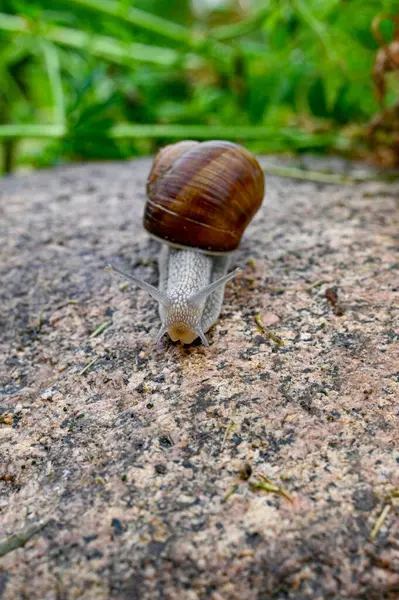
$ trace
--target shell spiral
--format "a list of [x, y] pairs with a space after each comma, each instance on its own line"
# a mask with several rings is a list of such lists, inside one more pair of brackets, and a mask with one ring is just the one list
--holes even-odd
[[261, 205], [264, 194], [264, 175], [255, 157], [241, 146], [225, 141], [213, 141], [205, 142], [186, 141], [164, 147], [156, 157], [147, 181], [147, 200], [144, 217], [144, 226], [149, 233], [173, 245], [220, 253], [231, 251], [238, 247], [244, 231]]

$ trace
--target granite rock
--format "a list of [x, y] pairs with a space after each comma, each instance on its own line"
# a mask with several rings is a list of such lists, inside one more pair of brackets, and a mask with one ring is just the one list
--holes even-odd
[[[143, 159], [128, 162], [69, 166], [1, 180], [1, 342], [3, 391], [0, 402], [0, 599], [5, 600], [101, 599], [146, 600], [383, 599], [399, 597], [398, 491], [399, 481], [398, 207], [399, 182], [369, 181], [352, 185], [332, 185], [267, 176], [267, 196], [232, 263], [243, 266], [243, 273], [227, 286], [221, 317], [209, 334], [210, 348], [173, 344], [165, 337], [157, 348], [152, 342], [159, 326], [156, 302], [102, 268], [111, 261], [156, 285], [158, 244], [141, 229], [145, 181], [151, 161]], [[366, 168], [336, 159], [305, 158], [307, 166], [360, 173]], [[383, 510], [387, 514], [377, 533], [373, 530]], [[96, 337], [89, 336], [106, 321], [109, 325]], [[10, 549], [16, 533], [22, 541]], [[264, 166], [281, 160], [264, 158]]]

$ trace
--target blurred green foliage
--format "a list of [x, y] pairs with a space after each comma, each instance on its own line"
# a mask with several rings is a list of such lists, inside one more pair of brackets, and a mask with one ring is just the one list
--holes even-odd
[[[162, 144], [181, 138], [226, 138], [244, 142], [256, 151], [350, 150], [358, 127], [367, 122], [378, 110], [371, 77], [373, 61], [378, 46], [372, 34], [371, 23], [378, 14], [397, 14], [398, 0], [212, 0], [0, 0], [0, 137], [3, 143], [3, 170], [10, 171], [14, 165], [45, 166], [64, 160], [121, 158], [152, 152]], [[387, 103], [398, 97], [398, 82], [391, 78]], [[382, 22], [383, 35], [388, 41], [392, 35], [392, 21]]]

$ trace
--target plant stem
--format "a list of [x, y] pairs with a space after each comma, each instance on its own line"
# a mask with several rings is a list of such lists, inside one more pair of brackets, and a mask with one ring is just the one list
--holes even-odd
[[87, 364], [85, 366], [77, 375], [80, 376], [84, 375], [100, 358], [100, 357], [98, 354], [96, 357]]
[[376, 522], [370, 534], [370, 541], [374, 541], [385, 521], [391, 509], [391, 504], [386, 504], [383, 509]]
[[82, 6], [89, 9], [109, 15], [154, 33], [178, 42], [182, 42], [188, 45], [192, 45], [192, 37], [191, 32], [184, 27], [163, 18], [133, 7], [124, 9], [118, 3], [113, 0], [69, 0], [69, 3]]
[[307, 287], [307, 291], [310, 292], [314, 289], [318, 287], [324, 283], [325, 283], [325, 280], [321, 279], [319, 279], [311, 284]]
[[263, 168], [264, 172], [269, 174], [296, 179], [326, 183], [337, 184], [344, 184], [348, 185], [352, 184], [356, 181], [348, 176], [335, 173], [327, 173], [307, 170], [291, 167], [269, 165]]
[[80, 49], [86, 49], [94, 55], [119, 64], [130, 64], [132, 60], [140, 62], [146, 62], [166, 66], [172, 66], [179, 60], [179, 53], [172, 49], [146, 45], [137, 43], [124, 44], [110, 37], [91, 34], [85, 32], [63, 27], [53, 26], [44, 33], [44, 36], [53, 41], [69, 47]]
[[114, 0], [70, 0], [71, 3], [114, 17], [127, 23], [144, 29], [154, 34], [162, 36], [179, 43], [183, 44], [197, 53], [208, 55], [225, 63], [230, 63], [235, 51], [228, 46], [220, 43], [216, 39], [211, 40], [200, 34], [193, 33], [185, 27], [158, 16], [134, 7], [124, 9]]
[[238, 489], [239, 486], [237, 485], [233, 485], [232, 487], [227, 493], [221, 500], [221, 503], [225, 503]]
[[302, 0], [294, 0], [293, 4], [296, 8], [298, 13], [302, 19], [319, 38], [326, 52], [327, 58], [330, 60], [336, 60], [337, 56], [332, 44], [328, 30], [325, 25], [315, 18], [308, 6], [307, 3]]
[[6, 174], [11, 173], [14, 169], [16, 154], [16, 141], [12, 139], [6, 139], [3, 143], [3, 165], [2, 172]]
[[111, 322], [113, 321], [109, 320], [100, 325], [100, 326], [96, 328], [96, 330], [91, 333], [89, 337], [92, 338], [94, 338], [98, 336], [99, 335], [113, 323]]
[[[143, 124], [133, 125], [125, 123], [113, 125], [107, 132], [108, 136], [113, 139], [157, 138], [178, 139], [228, 139], [237, 141], [244, 140], [260, 140], [265, 142], [265, 146], [273, 149], [273, 144], [279, 143], [292, 148], [300, 148], [333, 146], [339, 142], [341, 138], [338, 134], [311, 134], [290, 129], [278, 129], [246, 126], [248, 127], [222, 126], [192, 125], [181, 125]], [[19, 138], [60, 138], [66, 135], [66, 128], [61, 125], [41, 125], [19, 124], [17, 125], [0, 125], [0, 139]], [[285, 170], [285, 176], [293, 176], [293, 171], [288, 175], [287, 168], [283, 167], [279, 173], [274, 169], [276, 174], [282, 174]], [[84, 130], [80, 135], [91, 135], [95, 138], [96, 132]], [[300, 175], [301, 170], [295, 170], [296, 175]], [[79, 132], [75, 132], [75, 136], [79, 137]]]
[[29, 24], [27, 20], [22, 17], [13, 15], [9, 15], [4, 13], [0, 13], [0, 29], [9, 31], [14, 32], [29, 32]]
[[269, 140], [276, 141], [287, 140], [295, 147], [304, 147], [315, 144], [315, 146], [324, 146], [334, 141], [338, 136], [335, 134], [316, 135], [290, 129], [279, 129], [250, 126], [230, 126], [218, 125], [214, 126], [200, 125], [141, 125], [117, 124], [111, 130], [111, 137], [119, 139], [126, 139], [138, 137], [159, 137], [183, 139], [195, 138], [200, 139], [226, 139], [237, 140], [241, 139], [256, 140]]
[[0, 139], [8, 139], [31, 138], [43, 139], [50, 138], [63, 138], [66, 134], [66, 128], [61, 125], [53, 125], [20, 124], [16, 125], [0, 125]]
[[257, 314], [254, 319], [260, 331], [264, 333], [265, 337], [269, 340], [282, 347], [286, 346], [285, 345], [284, 342], [281, 338], [276, 335], [266, 327], [264, 326], [262, 322], [262, 318], [260, 314]]
[[47, 523], [42, 521], [35, 525], [28, 527], [20, 532], [9, 537], [4, 539], [0, 540], [0, 557], [5, 555], [11, 551], [18, 548], [23, 546], [37, 533], [42, 529], [43, 529], [46, 524]]
[[47, 72], [52, 93], [54, 106], [53, 110], [55, 123], [64, 126], [66, 122], [65, 108], [65, 104], [63, 91], [60, 65], [58, 51], [51, 43], [43, 42], [43, 48]]
[[44, 27], [38, 28], [22, 17], [7, 15], [0, 12], [0, 29], [22, 33], [39, 34], [43, 39], [80, 50], [86, 49], [95, 56], [106, 59], [117, 64], [130, 65], [132, 61], [146, 62], [163, 66], [173, 66], [180, 58], [180, 53], [172, 49], [136, 43], [125, 44], [111, 37], [102, 35], [92, 34], [74, 29], [48, 24]]
[[222, 25], [214, 28], [209, 31], [209, 35], [213, 38], [222, 41], [228, 40], [246, 35], [259, 27], [271, 10], [269, 5], [267, 2], [267, 6], [263, 6], [254, 14], [244, 19], [237, 23]]

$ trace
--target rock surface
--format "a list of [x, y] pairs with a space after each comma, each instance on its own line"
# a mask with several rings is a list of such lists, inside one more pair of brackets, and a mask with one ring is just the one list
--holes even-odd
[[[145, 159], [126, 163], [77, 165], [1, 181], [2, 278], [1, 351], [4, 356], [0, 419], [0, 598], [7, 599], [233, 600], [354, 598], [367, 600], [399, 597], [398, 488], [399, 484], [398, 423], [399, 398], [398, 303], [399, 280], [397, 266], [399, 184], [374, 181], [353, 185], [329, 185], [267, 176], [267, 197], [233, 263], [244, 266], [244, 273], [228, 285], [220, 319], [208, 336], [212, 347], [172, 345], [165, 337], [158, 348], [152, 346], [159, 324], [155, 302], [144, 293], [102, 269], [110, 260], [156, 284], [158, 246], [141, 228], [145, 179], [151, 162]], [[326, 163], [305, 159], [310, 166], [352, 172], [359, 167], [328, 159]], [[95, 337], [89, 337], [105, 321], [110, 325]]]

